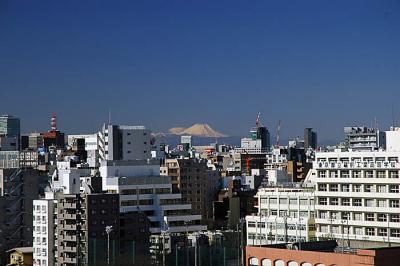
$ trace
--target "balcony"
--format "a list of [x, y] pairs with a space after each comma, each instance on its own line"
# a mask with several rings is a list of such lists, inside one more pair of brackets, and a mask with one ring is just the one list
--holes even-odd
[[75, 224], [64, 224], [63, 229], [66, 230], [77, 230], [77, 225]]

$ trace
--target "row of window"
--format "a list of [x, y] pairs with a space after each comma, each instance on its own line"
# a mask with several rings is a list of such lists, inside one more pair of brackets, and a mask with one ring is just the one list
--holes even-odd
[[[320, 197], [318, 200], [318, 204], [321, 205], [343, 206], [370, 207], [385, 207], [389, 206], [391, 208], [400, 208], [400, 200], [396, 200], [390, 199], [392, 200], [382, 199], [372, 199], [350, 198], [342, 198], [340, 199], [336, 197], [328, 198], [324, 197]], [[389, 202], [389, 204], [386, 203]]]
[[33, 205], [33, 211], [46, 213], [47, 211], [47, 206]]
[[45, 226], [40, 227], [42, 226], [33, 226], [33, 230], [35, 233], [39, 233], [40, 235], [40, 233], [45, 234], [47, 231], [47, 227]]
[[[379, 185], [363, 184], [365, 185], [357, 184], [351, 184], [351, 191], [355, 192], [359, 192], [388, 193], [386, 192], [393, 193], [399, 193], [399, 185]], [[318, 184], [318, 191], [323, 191], [323, 192], [327, 191], [332, 192], [350, 192], [350, 184], [330, 184], [328, 187], [328, 184]]]
[[313, 211], [307, 212], [309, 211], [302, 211], [292, 210], [294, 211], [283, 210], [271, 209], [268, 211], [262, 211], [262, 215], [265, 217], [269, 216], [288, 217], [292, 218], [305, 217], [314, 217], [314, 213]]
[[324, 219], [342, 220], [343, 224], [346, 220], [364, 221], [370, 221], [387, 222], [388, 216], [390, 222], [394, 222], [396, 223], [400, 222], [400, 214], [375, 213], [364, 213], [356, 212], [352, 213], [348, 212], [323, 211], [319, 211], [318, 216], [319, 218]]
[[312, 199], [308, 199], [288, 198], [265, 198], [261, 198], [261, 204], [277, 204], [279, 201], [279, 204], [287, 204], [289, 203], [291, 205], [305, 205], [303, 206], [310, 205], [314, 205], [314, 200]]
[[[252, 227], [259, 228], [278, 229], [283, 229], [285, 228], [285, 224], [283, 223], [273, 223], [275, 222], [270, 223], [249, 221], [248, 223], [248, 227], [250, 228]], [[288, 230], [306, 230], [306, 225], [302, 224], [293, 224], [287, 223], [289, 224], [286, 224]]]
[[[387, 236], [388, 234], [388, 228], [381, 228], [365, 227], [367, 228], [359, 227], [353, 227], [353, 228], [345, 226], [339, 227], [341, 226], [331, 226], [331, 228], [330, 229], [328, 225], [320, 225], [320, 231], [321, 233], [346, 234], [362, 235], [373, 236]], [[400, 237], [400, 229], [390, 229], [390, 236], [393, 237]]]
[[323, 170], [325, 171], [318, 171], [318, 177], [321, 178], [328, 178], [326, 177], [335, 178], [363, 178], [395, 178], [399, 178], [399, 171], [388, 171], [388, 173], [387, 174], [385, 170], [376, 170], [378, 171], [371, 170], [367, 170], [363, 171], [359, 170], [354, 170], [350, 172], [349, 170], [333, 171], [327, 171]]

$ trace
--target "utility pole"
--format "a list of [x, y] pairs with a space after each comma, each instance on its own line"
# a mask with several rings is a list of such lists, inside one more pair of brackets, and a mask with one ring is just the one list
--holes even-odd
[[107, 265], [110, 265], [110, 234], [113, 229], [113, 226], [106, 226], [105, 230], [107, 234]]
[[185, 240], [186, 244], [186, 266], [189, 266], [189, 250], [188, 235], [188, 221], [185, 221], [186, 233], [186, 242]]

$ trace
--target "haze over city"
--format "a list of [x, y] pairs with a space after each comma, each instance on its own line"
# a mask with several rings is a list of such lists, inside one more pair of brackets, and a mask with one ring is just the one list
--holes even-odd
[[392, 121], [392, 108], [396, 122], [400, 120], [400, 109], [394, 100], [400, 97], [400, 1], [255, 1], [250, 4], [245, 1], [67, 1], [0, 1], [0, 83], [1, 113], [12, 113], [22, 118], [22, 132], [41, 131], [48, 129], [49, 114], [57, 112], [60, 128], [69, 133], [93, 132], [108, 120], [108, 114], [111, 109], [113, 123], [142, 124], [156, 132], [164, 132], [173, 127], [188, 127], [195, 123], [207, 123], [215, 129], [231, 136], [243, 136], [254, 123], [256, 113], [262, 112], [262, 122], [274, 133], [278, 120], [282, 120], [282, 138], [291, 138], [302, 134], [303, 127], [313, 127], [318, 131], [320, 140], [339, 140], [343, 138], [342, 128], [353, 124], [370, 126], [376, 117], [381, 128], [388, 128]]

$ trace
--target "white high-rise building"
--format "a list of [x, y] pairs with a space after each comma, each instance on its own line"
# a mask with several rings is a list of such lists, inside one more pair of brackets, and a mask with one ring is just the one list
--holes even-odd
[[344, 245], [348, 244], [344, 239], [348, 239], [355, 244], [360, 240], [365, 245], [382, 245], [383, 242], [400, 243], [400, 181], [399, 177], [400, 163], [400, 152], [384, 151], [366, 151], [362, 152], [348, 151], [342, 151], [338, 149], [333, 152], [317, 152], [315, 161], [313, 165], [313, 171], [315, 175], [316, 189], [316, 208], [317, 237], [321, 238], [332, 237], [343, 240]]
[[53, 194], [48, 192], [45, 199], [37, 200], [33, 200], [33, 258], [34, 266], [50, 266], [55, 264], [55, 255], [54, 251], [55, 235], [55, 221], [54, 217], [55, 211], [55, 201], [51, 195]]
[[167, 176], [160, 176], [160, 162], [157, 160], [137, 160], [133, 161], [103, 161], [100, 168], [100, 174], [103, 180], [102, 185], [104, 190], [110, 193], [120, 193], [120, 212], [134, 212], [138, 211], [143, 212], [147, 215], [151, 222], [150, 231], [153, 234], [159, 234], [163, 230], [167, 230], [171, 233], [179, 233], [206, 230], [206, 226], [200, 224], [201, 215], [190, 215], [191, 204], [185, 204], [181, 203], [182, 195], [179, 193], [173, 193], [171, 178]]
[[258, 214], [246, 216], [247, 240], [247, 245], [263, 245], [290, 242], [303, 242], [315, 239], [314, 202], [314, 195], [313, 188], [307, 188], [295, 187], [294, 184], [292, 188], [281, 188], [277, 187], [265, 188], [260, 188], [255, 196], [258, 200]]

